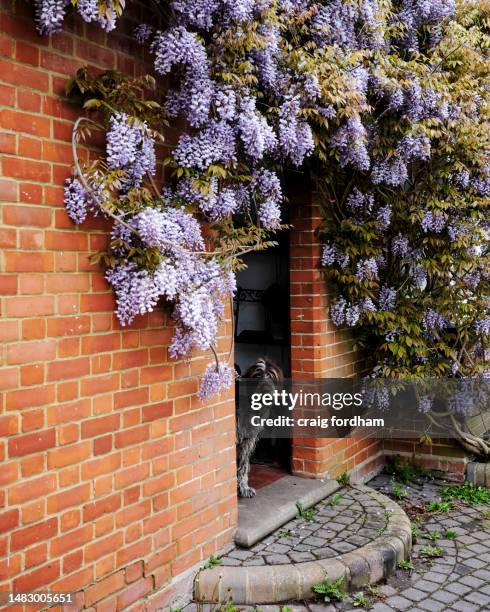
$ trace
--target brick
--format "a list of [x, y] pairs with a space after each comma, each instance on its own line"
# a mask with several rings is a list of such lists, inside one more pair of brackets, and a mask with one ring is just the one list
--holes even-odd
[[78, 464], [87, 459], [91, 456], [91, 444], [88, 442], [83, 442], [72, 446], [59, 448], [48, 453], [48, 469], [55, 469], [73, 464]]
[[5, 156], [2, 161], [3, 176], [26, 180], [30, 180], [42, 182], [49, 182], [51, 175], [51, 167], [47, 163], [30, 160], [26, 160]]
[[139, 559], [143, 557], [148, 554], [151, 550], [151, 537], [147, 537], [142, 540], [124, 548], [119, 549], [117, 553], [117, 566], [123, 566], [134, 560]]
[[16, 182], [10, 180], [0, 179], [0, 201], [15, 202], [17, 201], [18, 187]]
[[89, 416], [91, 411], [90, 400], [86, 399], [68, 403], [51, 406], [48, 409], [47, 421], [49, 425], [57, 425], [63, 423], [67, 423], [85, 418]]
[[51, 540], [50, 547], [51, 556], [55, 558], [77, 548], [81, 547], [92, 539], [93, 527], [92, 525], [85, 525], [80, 528], [70, 532], [60, 537]]
[[17, 150], [16, 139], [15, 134], [5, 133], [0, 134], [0, 153], [7, 154], [11, 154], [15, 155]]
[[60, 576], [60, 563], [58, 560], [54, 560], [30, 573], [14, 579], [13, 584], [13, 589], [16, 591], [22, 591], [24, 592], [37, 590], [42, 587], [50, 584]]
[[[12, 297], [5, 300], [5, 311], [7, 316], [12, 318], [19, 317], [27, 317], [44, 316], [54, 314], [54, 296], [33, 296], [31, 297]], [[45, 323], [43, 320], [42, 325], [45, 329]]]
[[145, 404], [148, 402], [148, 388], [142, 388], [138, 389], [120, 392], [115, 395], [115, 408], [117, 409]]
[[39, 565], [46, 562], [47, 558], [47, 545], [44, 543], [39, 545], [32, 548], [25, 552], [25, 568], [28, 569]]
[[24, 408], [35, 407], [49, 404], [54, 401], [55, 396], [53, 384], [48, 386], [34, 387], [27, 389], [21, 389], [8, 392], [6, 398], [6, 404], [7, 410], [19, 410]]
[[39, 208], [31, 206], [23, 206], [19, 205], [13, 206], [5, 205], [3, 208], [3, 219], [5, 224], [16, 226], [46, 227], [50, 225], [51, 221], [51, 210], [44, 208]]
[[44, 364], [35, 364], [31, 365], [25, 365], [21, 367], [21, 384], [24, 386], [40, 385], [44, 380]]
[[6, 252], [4, 255], [6, 272], [49, 272], [53, 270], [53, 257], [52, 253], [42, 253]]
[[36, 159], [41, 159], [42, 147], [41, 141], [35, 138], [28, 137], [24, 136], [19, 136], [19, 142], [18, 153], [20, 157], [24, 157]]
[[46, 450], [53, 447], [56, 441], [55, 429], [53, 429], [43, 431], [16, 437], [9, 440], [8, 447], [9, 457], [13, 457], [22, 456]]
[[166, 417], [172, 415], [173, 407], [173, 402], [163, 402], [161, 403], [145, 406], [143, 408], [143, 422], [147, 422]]
[[24, 110], [39, 113], [41, 108], [41, 96], [38, 94], [30, 91], [24, 90], [18, 90], [17, 92], [18, 108]]
[[19, 574], [21, 570], [21, 555], [11, 555], [6, 559], [0, 560], [0, 582], [6, 580], [14, 576]]
[[6, 228], [0, 228], [0, 247], [4, 249], [15, 248], [17, 244], [17, 234], [15, 230]]
[[8, 493], [8, 500], [10, 505], [14, 505], [21, 504], [34, 499], [45, 496], [53, 491], [56, 487], [56, 474], [49, 474], [38, 478], [22, 482], [9, 488]]
[[67, 359], [49, 363], [47, 367], [47, 381], [56, 381], [66, 379], [82, 377], [89, 374], [90, 370], [90, 362], [88, 358], [79, 358], [75, 359]]
[[26, 342], [13, 344], [7, 347], [7, 364], [20, 364], [38, 361], [45, 361], [54, 359], [56, 355], [56, 344], [54, 340], [45, 340], [41, 341]]
[[123, 535], [121, 531], [105, 538], [96, 540], [91, 544], [87, 545], [84, 552], [86, 562], [91, 562], [111, 553], [114, 553], [123, 546]]
[[150, 578], [145, 578], [135, 583], [126, 589], [119, 595], [118, 594], [117, 603], [118, 609], [124, 609], [136, 601], [140, 599], [153, 590], [153, 580]]
[[124, 577], [124, 571], [120, 570], [94, 585], [89, 587], [85, 591], [85, 605], [88, 607], [123, 588], [125, 584]]
[[70, 507], [81, 505], [90, 499], [91, 493], [90, 485], [86, 483], [62, 492], [57, 493], [47, 498], [47, 509], [49, 514], [57, 513]]
[[19, 432], [18, 421], [18, 415], [7, 415], [5, 416], [0, 416], [0, 437], [5, 437], [9, 436], [14, 435]]
[[81, 428], [82, 438], [91, 438], [109, 432], [117, 430], [119, 428], [120, 420], [119, 414], [113, 414], [83, 422]]
[[2, 78], [5, 82], [17, 85], [24, 86], [41, 91], [47, 91], [49, 87], [49, 77], [47, 73], [15, 64], [4, 60], [0, 59], [0, 74], [2, 74]]
[[115, 448], [122, 448], [142, 442], [149, 439], [149, 427], [146, 425], [134, 428], [126, 430], [119, 432], [115, 435]]
[[10, 531], [18, 526], [19, 522], [19, 509], [12, 509], [14, 510], [9, 510], [0, 514], [0, 533], [4, 533]]
[[34, 544], [51, 538], [56, 535], [58, 528], [58, 518], [52, 518], [45, 522], [36, 524], [20, 530], [13, 532], [11, 536], [11, 551], [14, 551], [24, 549]]
[[21, 416], [22, 420], [22, 431], [25, 432], [43, 428], [44, 426], [44, 409], [37, 409], [35, 410], [27, 411], [23, 411]]
[[115, 494], [101, 500], [83, 506], [83, 521], [85, 522], [92, 521], [106, 514], [111, 514], [117, 510], [121, 505], [121, 494]]

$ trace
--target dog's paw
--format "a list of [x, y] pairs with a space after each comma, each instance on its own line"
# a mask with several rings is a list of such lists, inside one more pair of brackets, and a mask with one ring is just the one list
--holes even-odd
[[251, 498], [255, 496], [257, 491], [253, 488], [248, 486], [238, 487], [238, 494], [240, 497], [247, 498]]

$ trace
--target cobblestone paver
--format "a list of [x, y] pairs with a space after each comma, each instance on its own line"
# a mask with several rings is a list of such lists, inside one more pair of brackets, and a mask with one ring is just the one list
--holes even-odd
[[332, 558], [359, 548], [372, 541], [386, 528], [387, 520], [383, 506], [362, 492], [345, 489], [339, 493], [316, 505], [313, 520], [308, 521], [302, 518], [295, 518], [274, 533], [249, 549], [234, 549], [221, 559], [223, 565], [234, 566], [253, 566], [286, 564]]
[[[373, 612], [405, 611], [416, 612], [490, 612], [490, 506], [472, 506], [457, 504], [451, 511], [426, 514], [420, 522], [419, 534], [412, 551], [413, 570], [398, 570], [387, 582], [369, 589], [364, 588], [361, 592]], [[302, 553], [318, 555], [318, 547], [330, 550], [332, 555], [336, 554], [339, 542], [357, 543], [356, 537], [374, 539], [385, 523], [382, 509], [369, 502], [366, 507], [360, 497], [345, 492], [338, 505], [330, 506], [320, 503], [313, 523], [295, 520], [279, 531], [290, 531], [291, 535], [287, 538], [276, 533], [251, 549], [252, 555], [239, 556], [240, 550], [234, 550], [227, 558], [244, 564], [252, 559], [263, 559], [263, 564], [267, 564], [269, 555], [278, 557], [282, 555], [294, 563], [294, 555]], [[234, 609], [222, 608], [223, 612], [247, 611], [276, 612], [351, 612], [362, 609], [354, 591], [343, 602], [333, 604], [300, 602], [278, 605], [238, 606]], [[430, 500], [440, 500], [440, 489], [445, 481], [419, 476], [410, 486], [402, 485], [406, 492], [407, 507], [422, 507]], [[381, 475], [368, 484], [389, 496], [391, 491], [390, 476]], [[184, 608], [184, 612], [222, 612], [218, 606], [203, 606], [199, 608], [192, 604]], [[439, 548], [441, 556], [427, 558], [428, 547]]]

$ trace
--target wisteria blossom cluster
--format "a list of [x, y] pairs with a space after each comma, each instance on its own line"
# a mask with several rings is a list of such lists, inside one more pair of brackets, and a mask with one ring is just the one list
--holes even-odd
[[[397, 4], [397, 11], [384, 13], [375, 2], [345, 3], [325, 3], [315, 19], [322, 21], [317, 34], [318, 44], [335, 44], [336, 52], [347, 61], [357, 49], [365, 52], [354, 72], [357, 97], [363, 109], [355, 112], [334, 131], [330, 141], [337, 158], [337, 171], [328, 157], [317, 172], [327, 198], [335, 203], [327, 212], [321, 235], [323, 239], [322, 265], [340, 293], [329, 309], [334, 325], [355, 327], [358, 331], [358, 345], [369, 347], [376, 376], [396, 377], [472, 376], [488, 370], [490, 271], [489, 244], [489, 204], [490, 98], [488, 84], [490, 78], [489, 35], [477, 4], [405, 0]], [[377, 36], [366, 41], [363, 23], [367, 30], [377, 22]], [[317, 138], [327, 138], [331, 131], [317, 130]]]
[[[166, 162], [174, 176], [159, 195], [147, 196], [146, 179], [155, 173], [156, 159], [152, 133], [146, 118], [119, 108], [108, 117], [106, 172], [113, 188], [87, 185], [124, 215], [113, 231], [113, 251], [117, 256], [107, 275], [116, 292], [120, 320], [129, 323], [136, 314], [152, 309], [161, 296], [172, 303], [178, 329], [170, 350], [176, 356], [187, 355], [192, 348], [214, 347], [221, 300], [233, 289], [229, 255], [207, 256], [195, 220], [204, 221], [236, 245], [239, 228], [254, 237], [280, 228], [283, 202], [282, 171], [291, 167], [316, 174], [326, 218], [319, 235], [324, 244], [321, 264], [339, 292], [330, 309], [333, 323], [357, 328], [360, 345], [369, 345], [377, 376], [468, 376], [483, 369], [488, 336], [490, 267], [488, 241], [490, 80], [488, 15], [476, 0], [355, 0], [160, 0], [158, 16], [136, 26], [135, 39], [152, 51], [156, 75], [170, 77], [171, 89], [165, 92], [163, 107], [167, 119], [186, 125]], [[110, 31], [123, 9], [118, 0], [79, 0], [73, 3], [81, 18]], [[51, 0], [35, 0], [39, 31], [51, 34], [60, 28], [68, 3]], [[65, 189], [68, 212], [75, 222], [83, 221], [94, 200], [77, 177]], [[223, 366], [211, 368], [203, 379], [209, 392], [229, 382], [229, 370]]]

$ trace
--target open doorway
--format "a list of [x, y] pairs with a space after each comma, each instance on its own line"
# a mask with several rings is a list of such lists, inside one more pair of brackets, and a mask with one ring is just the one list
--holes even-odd
[[[262, 357], [274, 362], [282, 369], [285, 378], [290, 377], [290, 320], [289, 259], [289, 232], [282, 232], [277, 238], [278, 246], [262, 252], [254, 252], [247, 254], [244, 258], [247, 268], [237, 274], [237, 291], [234, 304], [235, 332], [235, 367], [242, 376], [252, 364]], [[249, 481], [249, 485], [257, 490], [279, 479], [291, 471], [291, 440], [279, 439], [260, 439], [252, 456]]]

